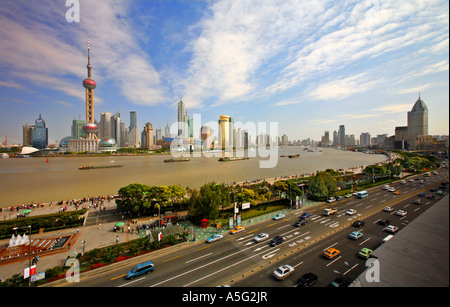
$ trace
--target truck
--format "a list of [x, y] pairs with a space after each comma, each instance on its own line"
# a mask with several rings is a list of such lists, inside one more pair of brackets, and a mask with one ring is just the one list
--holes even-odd
[[332, 215], [333, 215], [337, 212], [337, 208], [326, 208], [325, 210], [324, 208], [323, 215], [327, 216]]

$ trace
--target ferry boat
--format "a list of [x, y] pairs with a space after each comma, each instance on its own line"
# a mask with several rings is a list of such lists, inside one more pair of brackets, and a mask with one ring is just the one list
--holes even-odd
[[300, 154], [295, 154], [297, 155], [288, 155], [288, 158], [296, 158], [300, 157]]

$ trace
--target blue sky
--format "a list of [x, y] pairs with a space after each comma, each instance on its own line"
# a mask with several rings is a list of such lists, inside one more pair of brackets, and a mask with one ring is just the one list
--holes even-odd
[[218, 1], [158, 0], [150, 1], [136, 0], [106, 1], [80, 0], [80, 22], [66, 22], [66, 0], [3, 0], [0, 11], [0, 142], [7, 135], [9, 144], [22, 142], [22, 125], [33, 124], [40, 112], [47, 124], [51, 143], [69, 135], [72, 118], [85, 118], [83, 80], [87, 74], [87, 38], [90, 37], [92, 77], [98, 85], [95, 91], [95, 118], [99, 121], [101, 112], [121, 113], [121, 118], [129, 125], [129, 111], [137, 111], [139, 131], [149, 121], [155, 129], [177, 121], [176, 103], [183, 97], [189, 117], [200, 113], [203, 123], [216, 122], [221, 114], [228, 115], [241, 122], [278, 122], [279, 135], [287, 134], [290, 139], [312, 138], [319, 141], [325, 130], [331, 133], [344, 123], [347, 132], [359, 138], [360, 132], [394, 135], [394, 127], [407, 125], [407, 114], [420, 94], [429, 109], [429, 134], [448, 134], [449, 118], [449, 9], [447, 0], [401, 1], [368, 0], [354, 1], [252, 0]]

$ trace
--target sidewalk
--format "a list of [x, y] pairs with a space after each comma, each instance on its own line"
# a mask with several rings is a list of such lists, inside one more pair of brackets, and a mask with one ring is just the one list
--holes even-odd
[[[39, 257], [40, 260], [36, 268], [37, 273], [44, 272], [49, 269], [62, 265], [70, 254], [74, 252], [81, 253], [83, 241], [86, 242], [85, 248], [85, 252], [93, 249], [112, 245], [116, 244], [116, 238], [118, 237], [120, 243], [139, 238], [137, 232], [129, 233], [127, 239], [126, 225], [124, 231], [118, 231], [114, 232], [113, 229], [117, 222], [122, 221], [122, 217], [118, 215], [113, 215], [112, 212], [117, 207], [113, 201], [109, 205], [106, 200], [107, 210], [97, 214], [99, 209], [90, 208], [87, 221], [84, 226], [79, 228], [79, 232], [80, 236], [70, 250], [58, 254]], [[15, 274], [23, 274], [23, 270], [28, 266], [28, 259], [4, 265], [0, 265], [0, 279], [6, 279], [11, 277]], [[189, 221], [179, 222], [179, 224], [186, 229], [189, 230], [191, 226], [196, 235], [196, 242], [203, 241], [212, 234], [217, 232], [216, 227], [210, 227], [203, 229], [198, 226], [193, 226]], [[295, 205], [292, 209], [286, 209], [274, 212], [243, 221], [241, 225], [246, 226], [270, 219], [277, 213], [287, 213], [295, 210]], [[72, 228], [63, 230], [49, 232], [41, 234], [34, 234], [32, 238], [54, 237], [63, 236], [76, 233], [78, 228]], [[33, 215], [54, 213], [60, 210], [62, 206], [45, 207], [32, 210]], [[318, 204], [317, 202], [307, 202], [300, 210], [304, 209], [310, 206]], [[223, 225], [221, 233], [227, 233], [229, 230], [228, 225]], [[150, 224], [144, 220], [150, 221], [151, 217], [140, 220], [139, 224]], [[4, 244], [8, 244], [9, 239], [0, 240], [0, 246]], [[68, 210], [75, 210], [74, 206], [68, 206]], [[193, 234], [191, 233], [188, 240], [193, 241]], [[134, 227], [137, 225], [130, 225]]]

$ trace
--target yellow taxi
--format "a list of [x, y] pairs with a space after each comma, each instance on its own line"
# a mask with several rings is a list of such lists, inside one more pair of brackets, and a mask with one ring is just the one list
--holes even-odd
[[230, 234], [235, 234], [241, 232], [245, 230], [245, 227], [241, 226], [238, 226], [234, 227], [232, 230], [231, 228]]
[[334, 248], [328, 248], [323, 251], [323, 256], [328, 259], [332, 259], [340, 254], [340, 251]]

